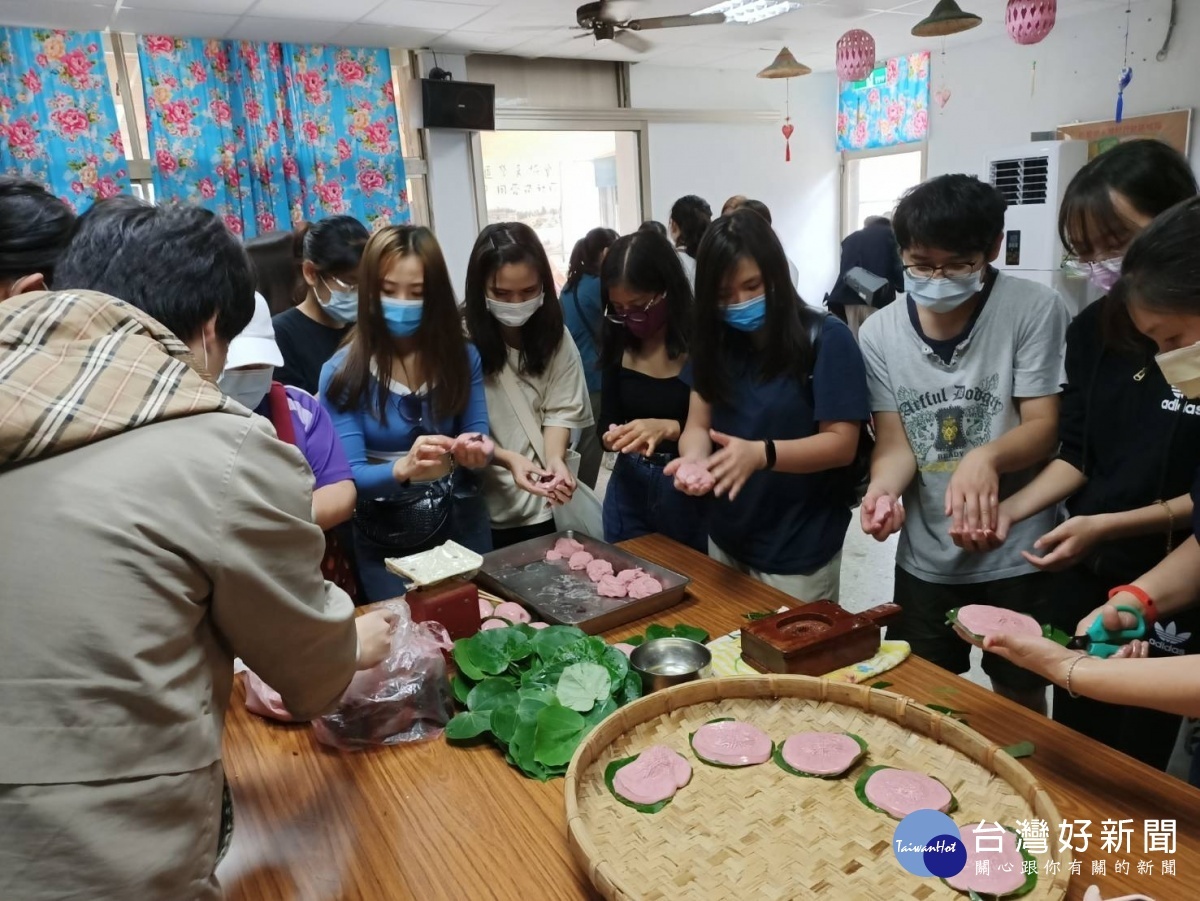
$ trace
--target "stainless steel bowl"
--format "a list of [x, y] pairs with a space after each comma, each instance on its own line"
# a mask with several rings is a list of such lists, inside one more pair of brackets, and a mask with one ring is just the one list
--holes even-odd
[[708, 648], [698, 642], [683, 638], [670, 637], [650, 640], [635, 648], [630, 657], [631, 666], [641, 677], [644, 691], [648, 693], [699, 678], [703, 670], [711, 664], [712, 656]]

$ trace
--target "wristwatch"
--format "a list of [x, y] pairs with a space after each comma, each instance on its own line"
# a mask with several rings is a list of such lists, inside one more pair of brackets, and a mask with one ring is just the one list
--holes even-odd
[[765, 470], [773, 470], [777, 461], [777, 454], [774, 441], [770, 439], [765, 439], [764, 441], [766, 456], [766, 461]]

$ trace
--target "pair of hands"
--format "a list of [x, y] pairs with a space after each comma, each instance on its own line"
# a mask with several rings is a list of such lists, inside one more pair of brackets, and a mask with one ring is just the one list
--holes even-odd
[[567, 503], [573, 495], [577, 484], [564, 460], [560, 459], [551, 460], [545, 469], [538, 467], [535, 462], [526, 457], [514, 455], [509, 467], [516, 485], [531, 494], [547, 498], [551, 504], [557, 506]]
[[358, 642], [357, 670], [363, 670], [373, 668], [387, 659], [391, 649], [391, 638], [398, 624], [398, 615], [386, 607], [363, 614], [355, 620]]
[[459, 466], [471, 469], [479, 469], [489, 464], [496, 448], [491, 439], [479, 433], [465, 433], [453, 439], [442, 435], [423, 435], [418, 437], [407, 453], [393, 463], [393, 476], [399, 482], [406, 482], [415, 479], [420, 480], [445, 466], [447, 459], [452, 457]]
[[765, 442], [741, 439], [710, 429], [709, 438], [719, 449], [706, 458], [676, 458], [663, 469], [665, 475], [674, 477], [676, 490], [694, 496], [702, 496], [711, 492], [718, 497], [728, 495], [730, 501], [735, 500], [746, 483], [754, 473], [765, 468], [767, 463]]
[[[983, 648], [1025, 669], [1032, 671], [1057, 684], [1065, 687], [1069, 668], [1081, 656], [1086, 656], [1086, 652], [1069, 649], [1047, 638], [1007, 635], [997, 635], [986, 638]], [[1120, 593], [1081, 619], [1076, 628], [1076, 635], [1084, 635], [1098, 616], [1110, 632], [1134, 628], [1137, 622], [1131, 614], [1117, 610], [1117, 606], [1130, 606], [1140, 609], [1141, 605], [1136, 597], [1127, 593]], [[1123, 659], [1146, 658], [1149, 654], [1149, 641], [1135, 640], [1122, 646], [1110, 659]]]

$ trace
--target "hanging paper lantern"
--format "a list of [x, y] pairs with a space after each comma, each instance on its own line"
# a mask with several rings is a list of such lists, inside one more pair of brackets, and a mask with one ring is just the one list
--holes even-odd
[[1006, 24], [1008, 33], [1015, 42], [1022, 45], [1031, 45], [1041, 42], [1050, 32], [1056, 23], [1057, 0], [1008, 0], [1006, 15]]
[[875, 67], [876, 49], [875, 40], [869, 33], [861, 29], [853, 29], [842, 35], [836, 44], [836, 66], [839, 77], [843, 82], [851, 82], [863, 80], [869, 76]]

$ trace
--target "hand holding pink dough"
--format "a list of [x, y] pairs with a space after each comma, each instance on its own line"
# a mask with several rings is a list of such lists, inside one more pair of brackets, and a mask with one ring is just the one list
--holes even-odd
[[511, 623], [529, 623], [531, 620], [531, 615], [523, 607], [518, 604], [510, 602], [506, 602], [497, 605], [492, 615], [499, 618], [509, 621]]
[[[1016, 835], [1005, 828], [1002, 835], [995, 832], [995, 826], [987, 823], [963, 828], [961, 834], [967, 853], [967, 863], [958, 874], [946, 878], [947, 885], [959, 891], [991, 897], [999, 897], [1015, 891], [1025, 884], [1024, 859], [1018, 847]], [[993, 850], [998, 838], [1002, 848], [998, 851]], [[978, 862], [986, 862], [985, 866], [980, 866]], [[979, 851], [981, 845], [986, 850]]]
[[605, 576], [612, 576], [614, 572], [613, 566], [610, 562], [603, 560], [593, 560], [586, 568], [587, 574], [590, 580], [597, 583]]
[[684, 493], [695, 496], [701, 496], [711, 492], [715, 484], [715, 479], [704, 462], [684, 461], [677, 459], [668, 465], [664, 470], [665, 475], [674, 475], [676, 489]]
[[893, 500], [888, 496], [883, 496], [876, 501], [875, 512], [870, 523], [876, 528], [882, 527], [887, 522], [888, 518], [893, 512]]
[[675, 751], [663, 745], [654, 745], [639, 754], [636, 760], [618, 770], [613, 779], [613, 789], [623, 798], [636, 804], [652, 805], [672, 798], [678, 790], [689, 783], [692, 773], [691, 763]]
[[456, 462], [464, 467], [476, 469], [486, 466], [492, 458], [495, 450], [494, 442], [488, 437], [480, 433], [465, 433], [458, 436], [454, 441], [450, 451]]
[[1033, 617], [1005, 608], [988, 605], [965, 605], [958, 610], [955, 627], [955, 631], [968, 642], [979, 645], [989, 636], [1002, 634], [1041, 638], [1043, 634], [1042, 627]]
[[692, 735], [692, 747], [696, 754], [704, 760], [730, 767], [737, 767], [761, 764], [771, 757], [772, 749], [771, 739], [763, 732], [752, 725], [734, 720], [704, 724]]
[[570, 556], [568, 564], [569, 568], [573, 571], [585, 571], [594, 559], [593, 555], [585, 551], [577, 551]]

